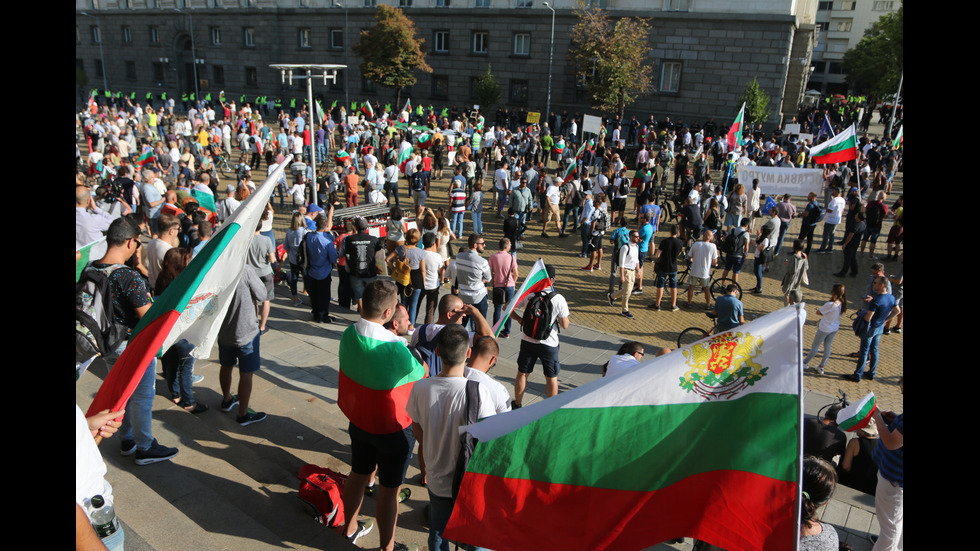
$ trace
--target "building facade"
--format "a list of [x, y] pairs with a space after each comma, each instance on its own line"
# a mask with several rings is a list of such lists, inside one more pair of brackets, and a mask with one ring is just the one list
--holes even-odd
[[[304, 97], [305, 83], [284, 84], [278, 71], [268, 65], [280, 63], [348, 64], [334, 85], [317, 86], [315, 93], [337, 100], [394, 102], [395, 91], [378, 87], [360, 76], [359, 59], [351, 50], [361, 31], [374, 25], [374, 8], [381, 3], [400, 7], [414, 22], [433, 73], [418, 73], [418, 83], [401, 93], [418, 105], [467, 105], [475, 103], [474, 81], [490, 67], [504, 89], [499, 106], [543, 112], [547, 99], [549, 65], [552, 73], [551, 111], [594, 112], [567, 59], [570, 30], [577, 21], [570, 0], [556, 0], [547, 5], [526, 0], [76, 0], [76, 70], [84, 75], [83, 93], [93, 88], [134, 93], [137, 100], [166, 91], [171, 97], [197, 90], [202, 95], [224, 91], [231, 97]], [[771, 99], [772, 123], [793, 118], [806, 83], [814, 43], [817, 0], [589, 0], [589, 4], [608, 9], [611, 17], [645, 17], [652, 23], [646, 61], [654, 70], [654, 90], [626, 108], [626, 117], [668, 116], [688, 122], [733, 119], [743, 87], [755, 76]], [[555, 8], [553, 45], [551, 7]]]
[[868, 28], [885, 14], [898, 11], [902, 4], [900, 0], [822, 0], [818, 2], [817, 21], [817, 43], [814, 49], [809, 88], [825, 94], [847, 94], [848, 90], [842, 65], [845, 52], [858, 44]]

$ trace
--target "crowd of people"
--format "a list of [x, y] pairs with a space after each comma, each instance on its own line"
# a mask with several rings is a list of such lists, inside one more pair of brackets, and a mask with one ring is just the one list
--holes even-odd
[[[521, 113], [500, 109], [491, 123], [481, 113], [418, 107], [368, 118], [336, 107], [324, 121], [311, 124], [308, 106], [272, 113], [246, 104], [198, 102], [184, 114], [173, 114], [173, 105], [96, 107], [78, 114], [87, 156], [76, 146], [76, 250], [94, 242], [91, 269], [104, 271], [112, 287], [116, 322], [132, 329], [151, 303], [264, 178], [294, 156], [276, 183], [279, 210], [274, 195], [256, 228], [243, 277], [218, 340], [223, 411], [235, 410], [242, 427], [265, 420], [267, 414], [250, 409], [251, 377], [261, 366], [260, 337], [266, 330], [277, 280], [286, 281], [294, 307], [308, 301], [313, 322], [332, 324], [331, 305], [356, 309], [361, 318], [343, 333], [340, 358], [340, 407], [350, 421], [353, 472], [345, 495], [346, 537], [355, 542], [375, 525], [358, 517], [363, 491], [376, 477], [380, 488], [377, 521], [383, 550], [407, 548], [394, 540], [398, 495], [416, 441], [430, 496], [430, 549], [449, 549], [441, 535], [454, 500], [453, 470], [460, 443], [444, 419], [459, 417], [468, 396], [478, 393], [482, 417], [521, 407], [528, 378], [540, 358], [548, 397], [556, 395], [561, 364], [558, 328], [568, 328], [574, 303], [554, 291], [539, 292], [508, 313], [520, 274], [517, 258], [538, 219], [541, 240], [579, 236], [574, 255], [588, 260], [584, 272], [610, 270], [606, 298], [627, 319], [636, 319], [629, 303], [644, 292], [644, 264], [653, 263], [655, 296], [648, 309], [678, 311], [678, 272], [687, 264], [687, 309], [700, 289], [722, 332], [746, 322], [738, 278], [748, 257], [754, 257], [755, 293], [763, 293], [763, 276], [781, 258], [784, 270], [780, 291], [787, 305], [802, 301], [816, 229], [822, 224], [820, 255], [842, 244], [843, 266], [835, 277], [854, 276], [865, 249], [872, 262], [886, 221], [891, 221], [883, 262], [897, 262], [903, 255], [903, 197], [889, 198], [903, 151], [887, 137], [861, 136], [857, 160], [824, 167], [823, 202], [814, 191], [799, 211], [788, 194], [769, 208], [758, 181], [738, 182], [738, 166], [811, 167], [810, 143], [758, 127], [747, 132], [733, 153], [721, 127], [711, 119], [703, 125], [648, 119], [606, 119], [599, 134], [583, 139], [579, 114], [551, 113], [542, 124], [524, 124]], [[902, 331], [902, 263], [891, 277], [878, 261], [863, 302], [865, 328], [852, 380], [874, 379], [881, 334]], [[127, 409], [121, 430], [122, 449], [141, 465], [171, 459], [178, 452], [154, 441], [149, 426], [156, 366], [151, 363]], [[193, 395], [193, 343], [182, 342], [162, 357], [172, 399], [191, 414], [208, 411]], [[521, 327], [521, 345], [513, 399], [487, 373], [499, 354], [488, 318], [491, 303], [500, 338], [510, 338], [512, 321]], [[847, 303], [843, 284], [834, 284], [806, 363], [823, 347], [822, 374]], [[338, 211], [364, 204], [385, 205], [389, 211], [382, 238], [364, 217], [339, 218]], [[496, 253], [485, 257], [484, 212], [502, 225]], [[733, 280], [713, 302], [709, 290], [716, 267]], [[628, 369], [644, 350], [622, 349], [610, 371]], [[786, 252], [781, 249], [793, 220], [800, 218], [800, 233]], [[274, 217], [288, 217], [288, 229], [276, 238]], [[804, 517], [805, 536], [820, 534], [819, 525]], [[390, 369], [381, 374], [371, 360], [383, 356]], [[241, 373], [236, 395], [231, 386], [234, 367]], [[465, 381], [479, 381], [476, 392]]]

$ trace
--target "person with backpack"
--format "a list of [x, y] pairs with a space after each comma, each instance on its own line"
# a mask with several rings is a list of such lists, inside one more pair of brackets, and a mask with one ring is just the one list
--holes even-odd
[[[91, 312], [94, 299], [101, 300], [100, 308], [108, 323], [103, 325], [111, 329], [100, 333], [100, 337], [115, 335], [110, 339], [100, 338], [103, 348], [97, 351], [104, 355], [110, 371], [127, 343], [128, 335], [150, 308], [152, 301], [145, 273], [139, 262], [140, 229], [125, 217], [112, 221], [107, 232], [107, 253], [83, 272], [79, 285], [84, 285], [88, 281], [103, 281], [99, 295], [89, 295], [76, 286], [77, 308]], [[136, 465], [146, 465], [171, 459], [178, 454], [178, 449], [160, 445], [152, 435], [152, 406], [155, 395], [156, 363], [155, 357], [148, 364], [126, 406], [126, 412], [120, 428], [121, 453], [126, 456], [134, 454]]]
[[[522, 327], [522, 339], [517, 362], [518, 366], [518, 373], [515, 379], [515, 398], [512, 404], [514, 409], [521, 407], [528, 377], [533, 371], [534, 366], [540, 358], [546, 381], [546, 397], [556, 396], [558, 392], [558, 384], [557, 377], [560, 370], [559, 353], [559, 327], [566, 330], [570, 325], [568, 302], [562, 295], [555, 292], [553, 286], [523, 299], [509, 315]], [[556, 278], [554, 266], [546, 264], [545, 268], [553, 284]], [[524, 308], [522, 316], [517, 314], [519, 308]]]
[[805, 253], [809, 257], [812, 246], [815, 229], [821, 217], [822, 211], [817, 200], [817, 195], [814, 191], [808, 194], [808, 203], [800, 215], [802, 219], [799, 240], [806, 241], [806, 246]]
[[587, 224], [589, 230], [590, 240], [588, 245], [589, 255], [589, 263], [580, 269], [588, 272], [601, 270], [601, 263], [603, 254], [602, 243], [602, 238], [609, 224], [609, 214], [606, 209], [605, 200], [605, 195], [599, 193], [593, 200], [593, 209]]
[[865, 212], [867, 228], [862, 239], [859, 250], [859, 255], [864, 253], [865, 245], [870, 242], [869, 253], [869, 260], [874, 261], [876, 259], [874, 255], [876, 244], [881, 232], [883, 222], [889, 213], [888, 206], [884, 203], [885, 197], [885, 191], [879, 190], [875, 192], [874, 199], [865, 205]]
[[744, 217], [739, 223], [739, 227], [730, 229], [721, 246], [722, 252], [725, 256], [725, 269], [721, 278], [727, 278], [729, 271], [733, 272], [732, 278], [737, 284], [745, 256], [748, 251], [750, 238], [748, 227], [750, 223], [750, 217]]

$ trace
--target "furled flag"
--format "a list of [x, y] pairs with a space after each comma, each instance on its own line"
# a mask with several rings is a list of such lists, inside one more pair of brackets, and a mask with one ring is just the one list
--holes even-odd
[[903, 133], [904, 125], [901, 125], [898, 132], [894, 139], [892, 144], [895, 149], [901, 146], [903, 142]]
[[584, 153], [588, 150], [592, 150], [594, 143], [594, 139], [589, 139], [588, 141], [584, 142], [580, 147], [576, 153], [576, 159], [580, 159]]
[[198, 358], [207, 358], [211, 353], [220, 325], [224, 318], [240, 278], [254, 232], [281, 174], [292, 159], [291, 154], [234, 212], [161, 296], [155, 301], [133, 330], [129, 344], [103, 382], [88, 411], [88, 415], [104, 410], [121, 411], [137, 386], [151, 359], [161, 350], [166, 350], [177, 340], [184, 339], [197, 345], [191, 354]]
[[728, 151], [736, 151], [737, 146], [740, 144], [744, 127], [744, 114], [745, 104], [744, 102], [738, 114], [727, 135]]
[[375, 119], [375, 114], [373, 108], [369, 101], [367, 102], [363, 102], [361, 106], [361, 110], [368, 119]]
[[145, 152], [136, 159], [135, 163], [141, 167], [148, 163], [152, 163], [156, 161], [153, 149], [147, 148]]
[[796, 549], [799, 539], [800, 481], [802, 448], [802, 339], [805, 311], [800, 304], [785, 307], [733, 330], [709, 337], [679, 351], [641, 363], [624, 373], [600, 379], [510, 413], [490, 417], [470, 427], [469, 432], [479, 441], [467, 467], [445, 537], [453, 541], [497, 549], [520, 550], [639, 550], [673, 538], [692, 537], [732, 551], [782, 551]]
[[507, 306], [503, 315], [493, 327], [494, 338], [498, 338], [500, 333], [511, 313], [521, 301], [535, 293], [543, 291], [552, 287], [552, 279], [550, 278], [545, 265], [543, 259], [539, 258], [532, 267], [531, 270], [525, 278], [523, 284]]
[[316, 117], [321, 123], [326, 121], [326, 116], [323, 109], [320, 101], [318, 100], [314, 101], [316, 112]]
[[412, 111], [412, 107], [410, 99], [408, 97], [402, 111], [408, 112], [410, 115]]
[[563, 175], [563, 182], [566, 183], [573, 179], [576, 172], [578, 168], [578, 160], [574, 160], [568, 164]]
[[825, 135], [834, 136], [835, 133], [827, 115], [825, 114], [814, 140], [816, 142]]
[[876, 400], [873, 392], [867, 395], [859, 401], [848, 405], [840, 410], [838, 414], [838, 424], [841, 429], [850, 432], [856, 431], [865, 427], [869, 424], [873, 414], [877, 407]]
[[815, 164], [827, 164], [844, 162], [857, 159], [857, 143], [855, 131], [853, 123], [848, 129], [838, 134], [833, 138], [811, 148], [810, 154]]
[[399, 168], [400, 172], [404, 174], [406, 171], [406, 166], [408, 161], [410, 160], [414, 150], [409, 144], [406, 148], [406, 142], [403, 142], [398, 155], [397, 161]]

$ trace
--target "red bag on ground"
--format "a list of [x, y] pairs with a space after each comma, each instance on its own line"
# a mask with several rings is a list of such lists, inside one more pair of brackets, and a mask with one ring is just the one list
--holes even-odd
[[307, 464], [299, 469], [297, 476], [300, 480], [299, 498], [317, 511], [315, 519], [322, 524], [329, 527], [336, 527], [345, 525], [345, 518], [343, 500], [343, 489], [348, 476], [327, 468], [311, 464]]

